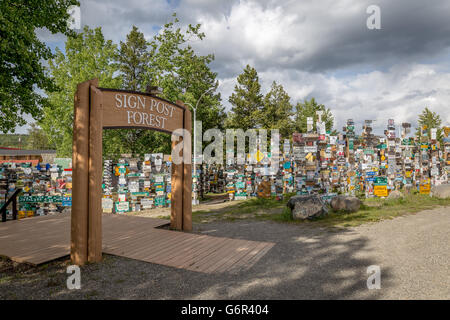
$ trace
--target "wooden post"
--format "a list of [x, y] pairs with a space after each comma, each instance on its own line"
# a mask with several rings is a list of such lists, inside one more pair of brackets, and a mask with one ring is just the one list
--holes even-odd
[[88, 262], [99, 262], [102, 258], [102, 210], [101, 206], [102, 190], [102, 130], [102, 116], [103, 112], [102, 107], [102, 92], [91, 84], [90, 89], [90, 113], [89, 146], [89, 209], [88, 232]]
[[[189, 137], [183, 139], [184, 146], [183, 149], [184, 155], [183, 159], [186, 159], [183, 163], [183, 225], [182, 230], [187, 231], [192, 231], [192, 172], [191, 159], [192, 161], [191, 142], [192, 120], [191, 112], [185, 104], [184, 125], [184, 129], [188, 131]], [[188, 163], [185, 161], [188, 160]]]
[[73, 170], [73, 190], [71, 221], [71, 262], [77, 265], [82, 265], [88, 261], [88, 224], [89, 202], [88, 192], [89, 188], [89, 121], [90, 89], [91, 85], [98, 86], [98, 80], [94, 79], [78, 84], [74, 102], [74, 116], [73, 139], [73, 156], [72, 160]]
[[[183, 178], [183, 164], [175, 164], [172, 158], [171, 191], [171, 229], [182, 230], [183, 214]], [[181, 139], [177, 142], [172, 140], [172, 148], [173, 150], [178, 143], [183, 143]]]

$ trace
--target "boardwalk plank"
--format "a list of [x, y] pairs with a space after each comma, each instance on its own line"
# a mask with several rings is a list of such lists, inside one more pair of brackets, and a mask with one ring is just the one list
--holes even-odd
[[[194, 271], [207, 273], [246, 270], [256, 263], [274, 244], [268, 243], [219, 237], [166, 230], [157, 228], [170, 223], [166, 220], [122, 215], [103, 214], [103, 252], [128, 258]], [[11, 221], [0, 224], [0, 255], [6, 256], [17, 262], [24, 262], [37, 265], [70, 255], [70, 214], [60, 214], [58, 215], [29, 218], [17, 221]]]

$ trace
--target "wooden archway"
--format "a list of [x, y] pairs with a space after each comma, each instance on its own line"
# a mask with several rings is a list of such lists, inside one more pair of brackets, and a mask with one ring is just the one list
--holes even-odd
[[[97, 262], [102, 260], [102, 210], [101, 206], [102, 184], [102, 130], [110, 128], [145, 128], [171, 134], [177, 129], [185, 128], [190, 135], [191, 129], [191, 112], [180, 100], [175, 104], [147, 93], [99, 88], [97, 78], [78, 84], [74, 100], [73, 155], [73, 177], [71, 227], [71, 259], [74, 264], [81, 265], [87, 262]], [[179, 164], [172, 163], [171, 225], [173, 229], [189, 231], [192, 229], [192, 185], [191, 166], [190, 161]], [[185, 159], [190, 157], [191, 148], [190, 139], [184, 139], [182, 135], [178, 141], [172, 142], [172, 149], [179, 143], [184, 143], [183, 152], [187, 152]]]

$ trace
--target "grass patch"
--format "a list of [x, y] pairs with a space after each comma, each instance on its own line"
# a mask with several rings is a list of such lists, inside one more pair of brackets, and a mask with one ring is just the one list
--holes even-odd
[[197, 210], [193, 212], [193, 221], [197, 223], [204, 223], [216, 221], [233, 221], [243, 219], [266, 219], [272, 215], [280, 214], [286, 206], [287, 201], [295, 194], [287, 194], [280, 201], [273, 197], [267, 199], [261, 198], [253, 198], [241, 201], [235, 201], [235, 203], [229, 206], [223, 208], [212, 210]]
[[300, 221], [292, 220], [290, 210], [286, 207], [286, 203], [295, 194], [290, 194], [285, 196], [283, 200], [257, 198], [241, 201], [236, 201], [236, 203], [225, 208], [213, 210], [198, 210], [193, 212], [193, 221], [197, 223], [206, 223], [216, 221], [234, 221], [246, 219], [257, 220], [269, 220], [284, 223], [288, 223], [301, 224], [305, 223], [318, 226], [341, 227], [351, 227], [371, 222], [376, 222], [441, 206], [450, 206], [450, 199], [441, 199], [427, 195], [413, 194], [405, 195], [405, 198], [391, 199], [384, 199], [376, 198], [362, 199], [363, 203], [359, 211], [354, 213], [336, 212], [330, 209], [329, 215], [312, 220]]

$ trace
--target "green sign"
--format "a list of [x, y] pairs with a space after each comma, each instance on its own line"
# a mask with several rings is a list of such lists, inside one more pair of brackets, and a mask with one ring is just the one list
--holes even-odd
[[19, 203], [61, 203], [62, 201], [62, 196], [20, 196], [19, 199]]

